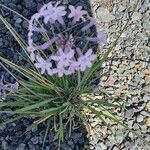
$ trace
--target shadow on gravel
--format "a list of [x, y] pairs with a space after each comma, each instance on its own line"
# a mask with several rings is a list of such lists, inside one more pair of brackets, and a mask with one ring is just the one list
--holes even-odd
[[[35, 120], [27, 118], [24, 118], [6, 126], [0, 126], [0, 149], [2, 150], [6, 148], [9, 150], [16, 150], [14, 149], [23, 150], [41, 150], [43, 140], [46, 128], [45, 124], [40, 125], [32, 129], [32, 131], [25, 133], [25, 129]], [[19, 64], [23, 64], [22, 59], [19, 55], [22, 51], [20, 47], [13, 37], [0, 20], [0, 55]], [[89, 142], [86, 136], [87, 132], [84, 126], [81, 121], [77, 118], [75, 118], [75, 129], [71, 131], [71, 136], [69, 136], [69, 128], [65, 128], [65, 140], [61, 144], [61, 150], [83, 150], [85, 145], [89, 145]], [[0, 0], [0, 3], [5, 5], [16, 11], [24, 16], [29, 19], [43, 4], [52, 1], [50, 0]], [[23, 38], [27, 39], [28, 26], [27, 22], [15, 14], [7, 10], [0, 7], [0, 12], [3, 16], [15, 29]], [[54, 133], [53, 128], [47, 138], [45, 144], [44, 150], [57, 150], [58, 141], [54, 141]], [[76, 6], [80, 5], [92, 15], [90, 4], [88, 0], [62, 0], [65, 4], [69, 1], [69, 4]], [[10, 75], [1, 68], [0, 69], [0, 75], [4, 75], [7, 82], [14, 80]], [[4, 115], [0, 115], [0, 123], [10, 119], [13, 116], [6, 114], [2, 114]], [[51, 127], [53, 127], [53, 120], [50, 121]], [[96, 29], [92, 29], [96, 31]]]

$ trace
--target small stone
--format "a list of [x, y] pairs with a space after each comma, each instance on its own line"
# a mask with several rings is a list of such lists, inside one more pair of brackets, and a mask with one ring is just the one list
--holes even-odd
[[142, 72], [146, 75], [149, 75], [150, 73], [150, 69], [146, 69]]
[[137, 118], [137, 122], [142, 122], [144, 119], [145, 118], [141, 115], [140, 114]]
[[38, 130], [37, 126], [33, 127], [31, 130], [32, 132], [36, 132]]
[[145, 81], [147, 85], [148, 84], [150, 83], [150, 75], [148, 75], [145, 77]]
[[112, 64], [116, 66], [117, 66], [121, 63], [118, 61], [113, 61]]
[[4, 45], [3, 44], [3, 40], [4, 39], [0, 38], [0, 46]]
[[147, 116], [148, 118], [149, 114], [147, 111], [142, 111], [140, 114], [144, 116]]
[[145, 108], [146, 104], [144, 102], [142, 105], [137, 107], [138, 108], [133, 108], [134, 112], [136, 113], [141, 111]]
[[80, 139], [82, 137], [82, 133], [73, 133], [71, 137], [73, 138], [74, 143], [77, 143]]
[[103, 143], [102, 142], [100, 143], [99, 144], [102, 150], [106, 150], [107, 148], [107, 146]]
[[31, 9], [35, 7], [36, 7], [36, 3], [32, 0], [25, 0], [25, 5], [27, 9]]
[[131, 128], [132, 128], [134, 120], [130, 120], [126, 123], [128, 123], [128, 127]]
[[150, 93], [150, 89], [149, 86], [145, 86], [142, 91], [145, 92]]
[[22, 21], [21, 17], [20, 19], [19, 17], [16, 21], [17, 24], [20, 24]]
[[113, 144], [117, 143], [116, 142], [116, 140], [114, 136], [110, 136], [109, 139], [109, 141]]
[[72, 139], [71, 139], [69, 141], [68, 139], [68, 144], [73, 150], [74, 146], [74, 143]]
[[146, 30], [150, 30], [150, 22], [148, 21], [146, 22], [145, 20], [143, 23], [143, 28]]
[[19, 145], [17, 150], [24, 150], [26, 145], [27, 144], [22, 143], [20, 144]]
[[138, 130], [139, 129], [139, 125], [136, 123], [134, 123], [133, 128], [133, 129]]
[[31, 140], [34, 145], [39, 143], [39, 139], [36, 135], [35, 137], [31, 138]]
[[141, 19], [142, 17], [141, 13], [135, 12], [134, 12], [132, 16], [132, 21], [136, 21]]
[[37, 8], [38, 12], [42, 7], [43, 6], [42, 3], [38, 3]]
[[94, 150], [94, 146], [92, 145], [91, 144], [89, 148], [91, 149], [89, 150]]
[[142, 125], [141, 127], [141, 131], [144, 133], [148, 132], [147, 131], [147, 126], [146, 125]]
[[127, 142], [129, 141], [125, 142], [125, 146], [127, 150], [131, 148], [132, 144], [131, 146], [131, 142]]
[[7, 145], [8, 145], [6, 141], [3, 140], [2, 143], [1, 147], [2, 145], [2, 149], [7, 150]]
[[122, 33], [120, 37], [123, 38], [127, 37], [126, 33]]
[[122, 5], [120, 6], [119, 7], [118, 11], [121, 12], [125, 10], [126, 8], [126, 6]]
[[98, 18], [99, 18], [104, 22], [109, 22], [115, 19], [115, 16], [110, 13], [106, 8], [101, 7], [97, 10], [97, 14]]
[[31, 141], [29, 141], [28, 144], [29, 149], [32, 150], [36, 150], [34, 145], [33, 145]]
[[20, 23], [21, 25], [22, 20], [23, 19], [19, 18], [15, 21], [15, 26], [16, 28], [20, 28], [21, 27]]
[[114, 94], [114, 90], [111, 86], [110, 88], [107, 88], [106, 91], [111, 94]]
[[63, 142], [61, 145], [61, 149], [64, 150], [71, 150], [71, 148], [66, 144], [68, 143]]
[[138, 97], [133, 97], [132, 100], [133, 103], [138, 103], [139, 101]]
[[129, 109], [128, 111], [127, 109], [125, 114], [127, 118], [132, 118], [132, 117], [134, 114], [134, 110], [133, 109]]
[[149, 117], [146, 121], [146, 125], [150, 127], [150, 119]]
[[27, 29], [29, 25], [28, 26], [28, 22], [24, 20], [22, 24], [22, 26], [26, 29]]
[[119, 150], [119, 149], [116, 145], [115, 147], [114, 145], [113, 150]]
[[118, 143], [122, 143], [122, 142], [124, 138], [125, 137], [121, 134], [116, 136], [116, 140]]
[[143, 101], [146, 102], [150, 101], [150, 96], [149, 96], [145, 94], [143, 97]]
[[132, 132], [129, 132], [128, 136], [132, 139], [134, 138], [134, 136]]
[[146, 105], [146, 107], [149, 113], [150, 111], [150, 100]]

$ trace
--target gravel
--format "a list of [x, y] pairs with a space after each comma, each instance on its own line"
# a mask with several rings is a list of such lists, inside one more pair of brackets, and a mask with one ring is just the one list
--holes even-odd
[[[0, 149], [3, 150], [41, 150], [43, 142], [46, 129], [46, 125], [45, 124], [32, 128], [32, 130], [26, 133], [25, 130], [35, 119], [23, 118], [25, 119], [20, 120], [8, 125], [0, 127]], [[0, 56], [7, 58], [18, 64], [25, 65], [20, 56], [19, 58], [20, 53], [24, 54], [23, 53], [19, 45], [15, 40], [11, 34], [6, 28], [4, 24], [0, 20]], [[63, 142], [61, 142], [60, 147], [63, 150], [81, 150], [84, 148], [84, 144], [88, 144], [88, 140], [86, 136], [87, 132], [83, 124], [76, 118], [75, 125], [76, 129], [72, 130], [71, 136], [68, 135], [69, 131], [69, 127], [65, 129], [65, 138]], [[42, 3], [47, 3], [51, 1], [51, 0], [14, 0], [0, 0], [0, 4], [1, 3], [15, 10], [20, 14], [24, 16], [29, 20], [33, 14], [37, 12], [37, 10], [44, 4]], [[13, 26], [20, 36], [27, 40], [28, 24], [25, 20], [16, 15], [9, 11], [3, 8], [2, 10], [0, 7], [0, 12], [7, 21]], [[58, 142], [55, 138], [53, 129], [51, 130], [45, 142], [44, 150], [56, 150], [58, 147]], [[80, 5], [84, 5], [86, 9], [89, 8], [90, 5], [83, 0], [74, 1], [70, 0], [69, 1], [70, 4]], [[13, 82], [13, 78], [6, 72], [0, 67], [0, 76], [3, 74], [7, 82]], [[6, 115], [0, 115], [0, 122], [3, 121], [9, 120], [12, 116], [4, 114]], [[51, 122], [51, 129], [53, 126], [53, 122]]]
[[[150, 31], [149, 12], [149, 0], [144, 0], [138, 4], [138, 6], [132, 17], [132, 21], [126, 31], [122, 34], [118, 44], [110, 56], [113, 57], [113, 60], [109, 59], [103, 66], [103, 72], [107, 71], [111, 68], [109, 75], [114, 83], [107, 82], [108, 77], [102, 77], [99, 84], [99, 89], [105, 91], [112, 97], [124, 100], [127, 110], [123, 110], [116, 113], [123, 118], [123, 120], [128, 126], [141, 134], [146, 140], [150, 140], [149, 134], [150, 130], [150, 61], [149, 54], [150, 56], [149, 39]], [[69, 130], [65, 129], [65, 140], [61, 144], [61, 149], [68, 150], [81, 150], [85, 148], [93, 150], [129, 150], [127, 149], [136, 150], [148, 150], [149, 148], [140, 140], [135, 137], [131, 132], [123, 130], [121, 126], [117, 125], [107, 118], [108, 127], [100, 121], [102, 120], [96, 119], [94, 115], [90, 115], [87, 120], [92, 126], [92, 133], [86, 136], [87, 132], [78, 120], [76, 124], [79, 128], [72, 131], [71, 137], [67, 136]], [[44, 138], [46, 127], [44, 124], [34, 128], [29, 132], [25, 133], [26, 127], [35, 120], [24, 118], [24, 119], [3, 127], [0, 127], [0, 149], [17, 150], [40, 150], [42, 146], [42, 142]], [[128, 11], [131, 13], [135, 1], [123, 0], [112, 1], [106, 0], [91, 0], [92, 10], [98, 22], [104, 21], [105, 30], [108, 34], [109, 39], [108, 40], [110, 45], [116, 38], [118, 33], [126, 22], [129, 15]], [[22, 58], [18, 56], [21, 51], [20, 47], [1, 21], [0, 23], [0, 55], [16, 62], [21, 62]], [[1, 0], [2, 3], [17, 11], [29, 19], [41, 6], [42, 4], [51, 1], [49, 0]], [[4, 9], [0, 9], [1, 14], [10, 22], [19, 34], [26, 39], [28, 23], [21, 18]], [[58, 141], [54, 140], [54, 132], [52, 131], [46, 140], [44, 150], [55, 150], [57, 146]], [[69, 0], [69, 3], [77, 5], [81, 3], [87, 10], [89, 7], [86, 0]], [[0, 75], [3, 73], [8, 81], [13, 81], [13, 78], [0, 67]], [[7, 115], [0, 115], [2, 121], [5, 121], [12, 116]], [[68, 0], [63, 0], [63, 3], [68, 3]], [[113, 135], [109, 128], [109, 127], [112, 128]]]
[[[133, 14], [131, 22], [126, 31], [122, 34], [120, 39], [116, 47], [110, 56], [110, 60], [107, 61], [103, 67], [103, 73], [109, 71], [110, 69], [110, 73], [108, 74], [109, 78], [105, 77], [102, 77], [99, 84], [99, 90], [104, 92], [111, 97], [111, 100], [116, 101], [113, 97], [121, 101], [123, 100], [127, 109], [117, 113], [122, 119], [129, 127], [137, 132], [144, 138], [150, 141], [148, 137], [150, 124], [150, 107], [149, 109], [150, 103], [150, 62], [149, 33], [150, 35], [149, 14], [150, 12], [148, 7], [149, 5], [149, 0], [139, 1], [137, 8]], [[99, 22], [103, 19], [106, 32], [109, 34], [109, 44], [111, 45], [116, 38], [118, 33], [123, 26], [126, 22], [129, 15], [128, 10], [130, 13], [133, 11], [133, 7], [136, 1], [122, 0], [115, 1], [91, 0], [93, 6], [93, 10], [94, 14]], [[120, 150], [118, 149], [125, 150], [131, 149], [135, 150], [140, 149], [146, 150], [149, 149], [147, 145], [137, 138], [130, 132], [127, 130], [122, 133], [122, 127], [115, 125], [110, 121], [106, 121], [109, 125], [113, 132], [113, 137], [108, 127], [106, 131], [107, 137], [105, 138], [101, 136], [97, 142], [98, 143], [102, 143], [107, 146], [107, 150]], [[96, 150], [98, 149], [93, 143], [93, 137], [98, 134], [100, 136], [102, 128], [106, 126], [99, 120], [101, 127], [98, 132], [93, 128], [93, 132], [90, 138], [90, 143], [94, 145]], [[108, 20], [99, 16], [103, 16], [103, 12], [108, 13]], [[96, 95], [103, 95], [97, 90], [95, 89]], [[92, 121], [95, 122], [95, 120]]]

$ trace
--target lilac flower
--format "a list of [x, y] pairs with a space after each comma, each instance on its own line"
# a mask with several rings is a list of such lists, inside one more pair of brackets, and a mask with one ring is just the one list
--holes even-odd
[[51, 70], [52, 64], [50, 61], [51, 60], [44, 60], [42, 57], [38, 56], [36, 58], [38, 62], [36, 63], [35, 64], [36, 68], [41, 69], [41, 74], [44, 74], [47, 70], [47, 72], [49, 75], [53, 75], [52, 68]]
[[96, 25], [96, 21], [95, 18], [89, 16], [90, 22], [90, 23], [86, 25], [81, 29], [82, 31], [83, 32], [87, 30], [93, 26], [94, 25]]
[[59, 67], [61, 68], [58, 67], [54, 69], [53, 68], [53, 73], [56, 74], [58, 74], [59, 77], [62, 77], [65, 73], [66, 75], [66, 71], [64, 67]]
[[17, 82], [13, 84], [8, 83], [10, 84], [4, 84], [3, 81], [4, 76], [2, 74], [0, 81], [0, 101], [2, 101], [6, 99], [6, 92], [8, 91], [9, 92], [13, 92], [17, 91], [19, 87], [19, 83]]
[[82, 11], [82, 6], [78, 6], [76, 9], [74, 6], [70, 5], [69, 8], [71, 12], [68, 17], [70, 18], [74, 18], [73, 21], [73, 22], [77, 22], [81, 20], [85, 21], [84, 15], [88, 14], [87, 13], [87, 11], [83, 10]]
[[66, 69], [66, 75], [70, 75], [75, 73], [76, 70], [77, 72], [80, 68], [79, 67], [79, 62], [75, 61], [72, 61], [68, 69], [67, 71]]
[[52, 5], [52, 3], [48, 3], [47, 5], [48, 6], [44, 8], [46, 9], [42, 12], [42, 14], [44, 17], [44, 23], [47, 24], [49, 22], [53, 24], [57, 21], [62, 24], [64, 24], [63, 16], [65, 16], [67, 12], [64, 10], [67, 9], [63, 6], [58, 6], [59, 2], [58, 4], [57, 2], [55, 6]]
[[99, 32], [98, 35], [97, 35], [99, 40], [98, 41], [98, 42], [103, 49], [107, 44], [107, 34], [103, 32]]
[[92, 65], [92, 61], [93, 61], [98, 57], [94, 54], [93, 53], [92, 49], [89, 49], [86, 53], [78, 58], [78, 61], [80, 65], [79, 64], [80, 69], [82, 72], [86, 70], [86, 68], [90, 68]]
[[59, 47], [58, 54], [51, 56], [51, 59], [57, 62], [57, 66], [58, 68], [67, 67], [69, 66], [74, 56], [74, 51], [72, 50], [68, 51], [70, 50], [66, 49], [65, 50], [64, 52], [61, 47], [60, 49]]
[[57, 39], [57, 37], [52, 38], [51, 40], [49, 40], [43, 44], [38, 46], [35, 46], [35, 49], [40, 50], [44, 50], [50, 47]]
[[19, 87], [19, 83], [17, 82], [13, 83], [15, 84], [8, 84], [6, 85], [6, 89], [11, 92], [17, 91]]
[[32, 35], [33, 37], [33, 32], [31, 31], [29, 31], [28, 36], [28, 42], [29, 46], [32, 46], [33, 44]]
[[107, 44], [107, 34], [103, 32], [99, 32], [97, 36], [98, 37], [87, 37], [86, 39], [89, 41], [98, 43], [103, 49]]
[[30, 59], [33, 61], [35, 61], [35, 52], [34, 54], [35, 50], [34, 47], [30, 47], [32, 46], [28, 47], [27, 46], [27, 50], [30, 54]]
[[42, 32], [40, 33], [45, 32], [46, 32], [46, 29], [42, 28], [44, 27], [37, 28], [39, 27], [33, 27], [29, 30], [36, 32]]

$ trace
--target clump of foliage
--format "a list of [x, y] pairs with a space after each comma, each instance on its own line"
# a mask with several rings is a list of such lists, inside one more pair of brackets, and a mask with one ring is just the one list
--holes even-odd
[[[140, 138], [140, 136], [129, 128], [119, 120], [117, 116], [110, 111], [110, 108], [124, 108], [119, 104], [114, 104], [102, 99], [96, 99], [91, 96], [93, 92], [95, 76], [97, 71], [100, 71], [103, 63], [107, 60], [108, 56], [116, 44], [120, 36], [126, 27], [129, 21], [127, 23], [112, 46], [106, 50], [107, 43], [107, 34], [104, 32], [96, 33], [94, 30], [96, 23], [95, 19], [90, 16], [87, 11], [83, 10], [82, 6], [75, 7], [71, 5], [66, 7], [59, 2], [51, 2], [46, 4], [35, 14], [28, 20], [16, 12], [4, 6], [2, 6], [12, 11], [28, 21], [29, 22], [28, 45], [6, 20], [0, 15], [0, 19], [6, 26], [20, 45], [24, 51], [24, 59], [29, 63], [29, 67], [20, 66], [0, 56], [0, 65], [4, 67], [17, 81], [15, 91], [6, 94], [6, 97], [14, 100], [0, 102], [0, 107], [9, 106], [13, 107], [13, 111], [0, 111], [2, 113], [10, 113], [15, 114], [15, 117], [8, 121], [3, 123], [4, 124], [9, 123], [24, 117], [30, 117], [34, 116], [36, 119], [30, 127], [28, 127], [27, 131], [41, 123], [47, 121], [52, 117], [58, 117], [59, 123], [56, 134], [59, 141], [63, 140], [64, 128], [63, 120], [68, 120], [67, 122], [71, 124], [74, 116], [78, 117], [87, 125], [86, 119], [82, 112], [87, 109], [101, 119], [105, 123], [105, 117], [110, 119], [128, 129]], [[7, 65], [20, 74], [19, 77], [8, 70]], [[105, 49], [104, 55], [99, 55], [100, 49]], [[49, 126], [48, 126], [46, 131], [48, 131]]]

